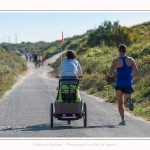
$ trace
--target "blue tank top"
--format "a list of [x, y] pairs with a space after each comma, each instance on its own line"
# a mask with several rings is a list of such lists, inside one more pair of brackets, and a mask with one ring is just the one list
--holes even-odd
[[117, 78], [116, 85], [124, 85], [131, 86], [133, 84], [132, 75], [132, 67], [127, 66], [125, 61], [127, 57], [128, 56], [123, 56], [125, 57], [118, 57], [121, 58], [123, 62], [123, 66], [118, 68], [117, 69]]

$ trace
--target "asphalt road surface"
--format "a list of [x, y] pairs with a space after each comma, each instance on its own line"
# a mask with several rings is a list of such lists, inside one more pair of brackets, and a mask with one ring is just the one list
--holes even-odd
[[97, 137], [101, 138], [102, 137], [116, 138], [121, 137], [131, 137], [137, 138], [146, 137], [150, 137], [150, 122], [147, 121], [139, 117], [135, 117], [128, 112], [125, 112], [125, 118], [127, 123], [124, 127], [119, 125], [120, 117], [116, 106], [108, 103], [105, 103], [103, 99], [98, 98], [89, 95], [84, 92], [81, 92], [82, 99], [87, 105], [87, 127], [83, 127], [83, 120], [81, 119], [74, 121], [68, 125], [66, 121], [61, 121], [54, 118], [54, 126], [52, 129], [50, 126], [50, 103], [53, 103], [55, 99], [57, 93], [56, 88], [58, 84], [58, 79], [55, 79], [50, 73], [52, 70], [52, 68], [46, 64], [51, 63], [59, 56], [57, 54], [55, 57], [51, 58], [45, 62], [45, 66], [39, 68], [35, 68], [34, 64], [28, 61], [28, 72], [19, 78], [15, 85], [0, 99], [0, 138], [7, 137], [31, 137], [43, 137], [47, 138], [50, 137], [66, 137], [64, 138], [73, 137], [86, 138], [90, 137], [92, 138]]

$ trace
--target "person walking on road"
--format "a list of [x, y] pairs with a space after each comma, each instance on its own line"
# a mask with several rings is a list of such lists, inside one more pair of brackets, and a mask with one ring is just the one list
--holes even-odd
[[40, 66], [42, 63], [42, 58], [43, 60], [42, 54], [39, 54], [39, 60]]
[[42, 55], [41, 65], [43, 66], [45, 61], [46, 60], [44, 55]]
[[29, 53], [29, 57], [31, 63], [32, 61], [32, 53]]
[[34, 61], [35, 67], [37, 67], [37, 53], [35, 53], [33, 57]]
[[37, 67], [40, 67], [40, 60], [41, 58], [39, 52], [37, 55]]
[[125, 44], [122, 44], [118, 46], [119, 57], [113, 60], [108, 74], [109, 74], [110, 78], [111, 76], [112, 78], [115, 68], [117, 73], [116, 88], [115, 86], [117, 101], [118, 99], [118, 109], [122, 120], [121, 121], [119, 124], [120, 125], [125, 125], [126, 123], [124, 117], [124, 111], [123, 102], [125, 107], [130, 109], [132, 111], [134, 108], [134, 106], [131, 99], [131, 95], [134, 91], [133, 86], [132, 88], [133, 83], [133, 79], [138, 73], [138, 69], [135, 62], [133, 58], [131, 57], [126, 56], [126, 53], [127, 49]]
[[25, 53], [26, 62], [28, 62], [28, 55], [29, 54]]

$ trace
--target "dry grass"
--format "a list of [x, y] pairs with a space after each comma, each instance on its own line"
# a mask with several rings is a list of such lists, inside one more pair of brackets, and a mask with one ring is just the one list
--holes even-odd
[[1, 96], [13, 85], [16, 80], [17, 76], [24, 71], [27, 70], [27, 66], [25, 60], [19, 56], [19, 55], [10, 50], [4, 50], [1, 46], [0, 49], [0, 96]]

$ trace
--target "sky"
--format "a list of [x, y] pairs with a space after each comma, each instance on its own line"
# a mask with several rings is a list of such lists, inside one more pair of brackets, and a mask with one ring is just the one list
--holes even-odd
[[64, 36], [64, 38], [72, 37], [75, 35], [81, 35], [85, 33], [86, 33], [86, 31], [91, 29], [95, 29], [105, 21], [109, 21], [113, 22], [115, 21], [119, 21], [120, 25], [129, 27], [138, 24], [145, 22], [150, 21], [150, 11], [137, 11], [139, 12], [131, 11], [77, 11], [25, 11], [2, 11], [4, 12], [0, 12], [0, 43], [5, 42], [15, 43], [28, 42], [37, 42], [39, 41], [52, 42], [56, 40], [61, 40], [61, 35], [63, 30]]

